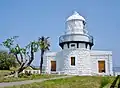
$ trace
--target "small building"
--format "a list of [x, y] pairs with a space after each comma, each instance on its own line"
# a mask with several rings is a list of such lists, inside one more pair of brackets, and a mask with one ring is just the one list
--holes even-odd
[[93, 36], [91, 36], [88, 32], [86, 28], [86, 20], [80, 15], [76, 12], [74, 12], [72, 16], [68, 17], [68, 18], [66, 21], [66, 25], [65, 25], [67, 30], [66, 30], [65, 34], [60, 36], [59, 39], [59, 44], [62, 50], [61, 50], [58, 52], [48, 52], [45, 54], [43, 63], [44, 69], [46, 73], [50, 74], [53, 72], [60, 73], [58, 74], [76, 75], [81, 75], [79, 76], [86, 75], [91, 75], [89, 76], [96, 75], [113, 75], [112, 66], [112, 51], [106, 51], [92, 50], [92, 48], [94, 45], [94, 40]]

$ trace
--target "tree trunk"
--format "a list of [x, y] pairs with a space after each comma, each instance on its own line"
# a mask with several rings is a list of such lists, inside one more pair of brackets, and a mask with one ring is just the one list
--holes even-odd
[[44, 50], [42, 48], [41, 52], [41, 56], [40, 67], [40, 74], [42, 74], [42, 68], [43, 60]]
[[[19, 65], [21, 65], [21, 63], [17, 55], [17, 53], [14, 53], [14, 54]], [[15, 50], [17, 50], [16, 47]]]
[[7, 75], [5, 75], [5, 78], [12, 77], [18, 77], [19, 73], [20, 73], [29, 66], [24, 67], [22, 66], [16, 71], [14, 71]]
[[[30, 66], [31, 63], [29, 62], [28, 61], [29, 65], [28, 63], [25, 67], [25, 65], [27, 61], [23, 63], [18, 70], [15, 71], [10, 73], [11, 74], [6, 75], [5, 78], [10, 77], [14, 77], [12, 76], [18, 77], [19, 73], [20, 73], [29, 66]], [[31, 62], [32, 62], [32, 61], [31, 60]]]
[[30, 65], [34, 59], [34, 54], [33, 43], [31, 45], [31, 59], [29, 61], [26, 66], [24, 66], [27, 61], [25, 63], [24, 62], [22, 67], [21, 65], [21, 67], [18, 71], [19, 74], [21, 72], [29, 66], [30, 66]]
[[18, 78], [18, 71], [15, 72], [15, 77]]
[[[19, 74], [20, 73], [29, 66], [30, 66], [30, 65], [34, 59], [34, 55], [33, 44], [31, 44], [31, 58], [28, 63], [27, 63], [27, 59], [25, 62], [21, 63], [21, 64], [20, 68], [16, 71], [12, 72], [8, 75], [6, 76], [9, 77], [14, 76]], [[26, 66], [25, 67], [26, 62], [27, 64]]]

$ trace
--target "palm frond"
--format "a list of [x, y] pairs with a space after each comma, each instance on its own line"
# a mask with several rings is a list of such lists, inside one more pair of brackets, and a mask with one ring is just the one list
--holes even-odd
[[38, 40], [39, 48], [43, 50], [45, 50], [43, 51], [49, 50], [50, 44], [48, 41], [48, 39], [51, 37], [46, 37], [46, 39], [43, 35], [41, 38], [40, 36]]

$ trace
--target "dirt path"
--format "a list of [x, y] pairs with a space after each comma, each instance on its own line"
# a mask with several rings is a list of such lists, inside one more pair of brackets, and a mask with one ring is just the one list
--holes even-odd
[[31, 80], [22, 81], [16, 82], [10, 82], [4, 83], [0, 83], [0, 88], [11, 86], [17, 85], [28, 84], [36, 82], [43, 82], [43, 81], [57, 79], [66, 78], [73, 77], [71, 76], [62, 76], [60, 77], [56, 77], [47, 79], [43, 79]]

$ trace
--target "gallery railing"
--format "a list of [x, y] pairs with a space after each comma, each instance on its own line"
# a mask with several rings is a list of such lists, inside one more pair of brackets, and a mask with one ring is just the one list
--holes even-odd
[[[63, 35], [59, 37], [59, 43], [62, 43], [68, 41], [82, 41], [80, 39], [88, 38], [90, 40], [86, 42], [91, 42], [89, 43], [93, 44], [93, 36], [81, 34], [66, 34], [68, 35]], [[83, 41], [84, 41], [84, 40], [83, 39]]]

